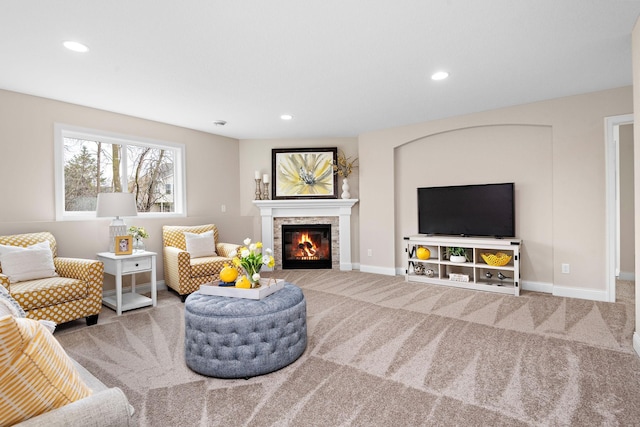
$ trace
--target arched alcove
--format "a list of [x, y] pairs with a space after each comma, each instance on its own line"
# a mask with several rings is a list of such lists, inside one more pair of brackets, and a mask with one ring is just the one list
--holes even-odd
[[417, 188], [422, 187], [506, 182], [514, 182], [516, 195], [516, 234], [523, 242], [521, 265], [523, 280], [541, 288], [549, 286], [553, 283], [552, 219], [553, 197], [552, 130], [551, 126], [515, 125], [481, 126], [457, 129], [423, 137], [397, 147], [394, 152], [395, 192], [395, 232], [397, 245], [395, 249], [395, 266], [403, 266], [404, 250], [402, 237], [417, 233]]

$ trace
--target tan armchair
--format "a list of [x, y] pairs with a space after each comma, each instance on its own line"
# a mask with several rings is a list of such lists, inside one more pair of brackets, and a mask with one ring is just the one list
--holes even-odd
[[[180, 296], [183, 302], [189, 294], [199, 289], [200, 285], [214, 281], [219, 280], [219, 274], [225, 264], [232, 262], [231, 253], [241, 245], [219, 242], [217, 227], [213, 224], [196, 226], [163, 226], [163, 247], [164, 277], [166, 285], [177, 292]], [[188, 251], [184, 232], [202, 234], [213, 230], [216, 255], [193, 258]]]
[[49, 320], [59, 324], [85, 317], [87, 325], [92, 325], [97, 323], [102, 304], [104, 266], [102, 262], [95, 260], [57, 257], [57, 245], [54, 236], [47, 232], [0, 236], [0, 245], [26, 247], [41, 242], [47, 241], [51, 249], [56, 276], [11, 283], [9, 277], [2, 273], [2, 269], [0, 264], [0, 284], [9, 290], [10, 294], [21, 306], [26, 313], [26, 317], [38, 320]]

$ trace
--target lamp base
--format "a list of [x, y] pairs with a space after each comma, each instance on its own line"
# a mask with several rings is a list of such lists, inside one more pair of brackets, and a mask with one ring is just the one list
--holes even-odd
[[115, 254], [115, 240], [117, 236], [123, 236], [127, 235], [127, 229], [126, 225], [122, 219], [117, 218], [112, 221], [109, 227], [109, 247], [108, 251]]

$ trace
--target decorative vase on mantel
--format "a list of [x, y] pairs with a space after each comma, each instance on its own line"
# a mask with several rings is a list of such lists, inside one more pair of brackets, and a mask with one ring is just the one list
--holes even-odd
[[344, 199], [350, 199], [351, 197], [349, 190], [350, 190], [349, 184], [348, 182], [348, 178], [344, 177], [342, 181], [343, 182], [342, 187], [342, 191], [341, 198]]

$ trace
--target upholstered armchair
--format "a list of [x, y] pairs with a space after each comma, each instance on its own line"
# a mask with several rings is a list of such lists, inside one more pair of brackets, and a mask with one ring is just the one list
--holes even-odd
[[[102, 262], [95, 260], [58, 257], [56, 240], [50, 232], [34, 233], [0, 236], [0, 259], [0, 285], [8, 289], [11, 296], [21, 305], [28, 318], [39, 320], [49, 320], [59, 324], [85, 317], [87, 325], [92, 325], [97, 323], [102, 304], [104, 266]], [[26, 251], [10, 247], [27, 248], [42, 242], [47, 242], [50, 248], [54, 269], [37, 270], [39, 261], [32, 261], [29, 257], [35, 252], [42, 254], [41, 250]], [[18, 272], [21, 265], [33, 266], [37, 274]], [[16, 262], [16, 256], [6, 257], [9, 252], [23, 254], [21, 262]], [[2, 270], [2, 262], [5, 263], [6, 271]]]
[[225, 264], [232, 262], [231, 253], [241, 245], [219, 242], [218, 229], [214, 224], [196, 226], [163, 226], [163, 255], [165, 284], [179, 294], [183, 302], [189, 294], [199, 289], [200, 285], [214, 281], [219, 279], [219, 274]]

